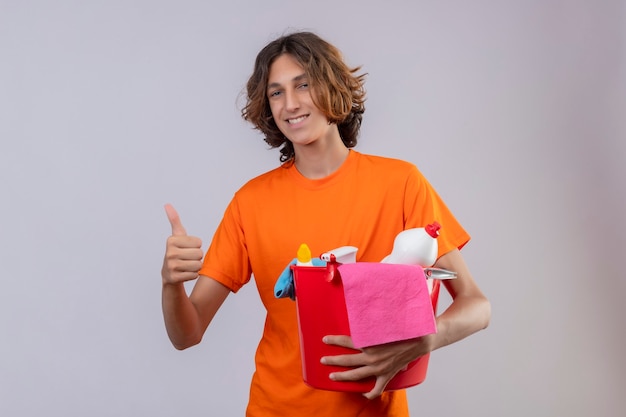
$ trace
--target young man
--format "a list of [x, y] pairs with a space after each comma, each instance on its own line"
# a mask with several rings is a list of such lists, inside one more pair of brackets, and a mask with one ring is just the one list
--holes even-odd
[[[473, 279], [458, 249], [470, 239], [432, 187], [414, 165], [403, 161], [361, 154], [351, 149], [355, 146], [364, 108], [363, 76], [355, 75], [359, 68], [347, 68], [338, 49], [311, 33], [303, 32], [282, 37], [268, 44], [257, 56], [254, 71], [247, 85], [248, 101], [241, 114], [264, 134], [267, 142], [274, 147], [280, 147], [282, 165], [250, 181], [235, 193], [204, 257], [199, 238], [187, 236], [175, 209], [167, 204], [166, 211], [172, 228], [162, 269], [164, 318], [169, 337], [176, 348], [183, 349], [199, 343], [207, 327], [230, 292], [236, 292], [254, 275], [261, 299], [267, 310], [264, 332], [256, 353], [256, 370], [252, 379], [247, 416], [408, 416], [405, 391], [386, 392], [384, 388], [391, 378], [413, 360], [440, 347], [453, 343], [487, 326], [490, 318], [489, 303]], [[277, 278], [294, 256], [300, 244], [306, 242], [314, 254], [346, 245], [359, 247], [357, 261], [378, 262], [390, 253], [395, 236], [402, 230], [424, 226], [434, 220], [442, 224], [436, 266], [457, 272], [457, 279], [445, 282], [454, 302], [437, 319], [438, 333], [413, 340], [361, 349], [359, 353], [322, 358], [324, 364], [354, 367], [348, 371], [329, 374], [335, 380], [357, 380], [375, 375], [376, 385], [365, 395], [312, 389], [303, 383], [295, 303], [275, 298], [273, 290]], [[328, 334], [324, 343], [352, 347], [350, 336]], [[188, 297], [182, 283], [197, 278], [192, 294]]]

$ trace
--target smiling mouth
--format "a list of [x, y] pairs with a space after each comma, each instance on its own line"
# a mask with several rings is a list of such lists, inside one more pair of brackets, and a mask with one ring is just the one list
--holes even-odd
[[308, 115], [304, 115], [299, 117], [291, 119], [287, 119], [287, 122], [290, 124], [295, 124], [300, 122], [304, 120], [308, 117]]

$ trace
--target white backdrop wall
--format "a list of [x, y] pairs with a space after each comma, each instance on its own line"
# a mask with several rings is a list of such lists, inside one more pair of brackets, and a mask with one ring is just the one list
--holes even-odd
[[312, 29], [339, 47], [351, 65], [364, 65], [369, 98], [358, 151], [408, 159], [420, 167], [474, 237], [463, 253], [493, 306], [493, 320], [488, 330], [433, 354], [427, 382], [409, 390], [412, 415], [523, 416], [622, 416], [626, 405], [624, 274], [626, 179], [626, 8], [623, 1], [394, 1], [378, 2], [323, 0], [311, 3], [278, 1], [0, 1], [0, 267], [0, 414], [6, 416], [242, 416], [245, 408], [254, 355], [264, 316], [253, 284], [228, 299], [200, 346], [179, 353], [167, 341], [160, 310], [160, 266], [169, 226], [162, 205], [171, 201], [178, 209], [188, 231], [203, 238], [206, 247], [233, 192], [248, 179], [277, 165], [279, 156], [239, 116], [239, 96], [261, 46], [289, 29]]

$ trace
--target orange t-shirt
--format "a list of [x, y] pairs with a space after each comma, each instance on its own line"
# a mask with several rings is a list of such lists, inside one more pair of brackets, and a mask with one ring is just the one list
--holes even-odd
[[200, 275], [211, 277], [236, 292], [254, 275], [261, 299], [267, 311], [263, 335], [256, 352], [256, 370], [252, 378], [247, 417], [262, 417], [295, 415], [320, 417], [353, 416], [409, 416], [405, 391], [385, 392], [379, 399], [367, 400], [359, 393], [344, 393], [314, 389], [303, 383], [295, 302], [288, 299], [277, 299], [274, 295], [274, 285], [281, 272], [294, 257], [301, 243], [306, 243], [314, 255], [342, 246], [350, 245], [358, 248], [357, 261], [378, 262], [391, 252], [395, 236], [404, 229], [424, 226], [436, 220], [442, 225], [438, 239], [439, 256], [455, 248], [460, 248], [469, 240], [469, 236], [457, 221], [432, 187], [414, 165], [400, 160], [367, 155], [351, 150], [347, 159], [337, 171], [323, 179], [311, 180], [302, 176], [292, 164], [279, 167], [251, 180], [236, 192], [224, 215], [205, 257]]

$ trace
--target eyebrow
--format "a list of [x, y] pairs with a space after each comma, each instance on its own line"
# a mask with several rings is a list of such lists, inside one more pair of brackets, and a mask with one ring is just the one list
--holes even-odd
[[[292, 82], [297, 82], [308, 78], [306, 73], [303, 73], [297, 76], [292, 79]], [[277, 82], [276, 82], [269, 84], [267, 87], [268, 90], [273, 88], [277, 88], [281, 86], [281, 84]]]

